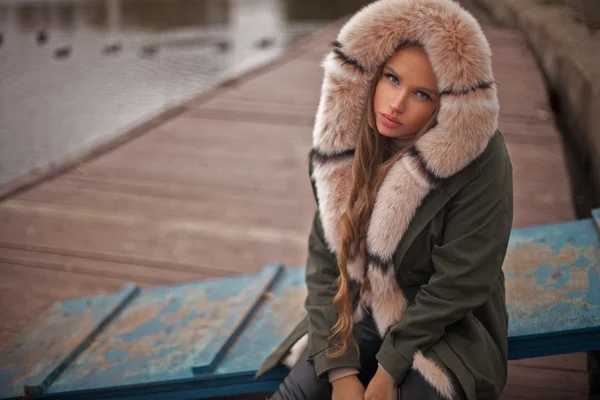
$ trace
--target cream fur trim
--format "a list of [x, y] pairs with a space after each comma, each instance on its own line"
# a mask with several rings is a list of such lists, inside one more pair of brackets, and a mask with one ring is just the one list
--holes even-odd
[[342, 215], [344, 211], [349, 198], [350, 193], [347, 189], [348, 182], [352, 180], [352, 173], [351, 169], [352, 159], [348, 158], [349, 159], [332, 161], [322, 165], [314, 165], [312, 176], [319, 199], [319, 210], [326, 243], [331, 251], [336, 253], [339, 240], [339, 233], [338, 226]]
[[282, 364], [286, 366], [291, 369], [297, 362], [303, 353], [306, 349], [308, 344], [308, 334], [304, 334], [299, 340], [298, 339], [290, 349], [288, 355], [282, 360]]
[[414, 357], [412, 368], [420, 373], [430, 385], [436, 389], [440, 396], [450, 400], [454, 397], [454, 389], [451, 380], [439, 366], [432, 360], [424, 356], [421, 351], [418, 351]]
[[408, 172], [404, 162], [400, 160], [391, 168], [383, 182], [376, 199], [369, 225], [366, 242], [369, 253], [389, 260], [393, 255], [400, 239], [406, 230], [418, 207], [429, 191], [429, 186], [425, 188], [420, 184], [422, 179], [414, 179], [414, 175]]
[[327, 71], [323, 80], [321, 96], [317, 111], [313, 133], [313, 147], [327, 154], [336, 154], [355, 147], [357, 139], [357, 128], [359, 124], [368, 85], [360, 80], [347, 79], [346, 77], [340, 78], [338, 68], [334, 67], [332, 72]]
[[407, 301], [403, 293], [400, 289], [394, 277], [395, 269], [390, 267], [385, 274], [378, 268], [369, 268], [368, 274], [371, 285], [371, 295], [370, 304], [372, 311], [372, 316], [376, 323], [379, 332], [382, 338], [386, 335], [389, 328], [400, 320], [401, 315], [407, 306]]

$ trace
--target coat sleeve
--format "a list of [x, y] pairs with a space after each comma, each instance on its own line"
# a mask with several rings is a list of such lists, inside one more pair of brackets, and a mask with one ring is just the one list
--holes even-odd
[[[330, 330], [337, 320], [338, 314], [332, 302], [337, 290], [336, 279], [340, 276], [335, 255], [329, 249], [325, 241], [318, 209], [314, 215], [311, 232], [308, 243], [308, 257], [306, 267], [306, 273], [307, 297], [305, 303], [305, 307], [308, 317], [308, 358], [312, 360], [319, 380], [328, 381], [328, 371], [339, 368], [351, 368], [360, 369], [359, 356], [356, 349], [350, 348], [343, 356], [333, 359], [328, 357], [326, 353], [331, 346], [328, 338]], [[358, 290], [357, 285], [353, 283], [351, 288], [353, 299]]]
[[434, 272], [428, 283], [422, 286], [413, 303], [404, 312], [399, 322], [390, 328], [376, 356], [381, 366], [398, 382], [402, 381], [411, 366], [415, 353], [419, 350], [426, 351], [442, 337], [447, 326], [461, 319], [487, 301], [500, 276], [511, 230], [513, 214], [512, 199], [512, 168], [508, 159], [505, 164], [491, 173], [482, 173], [454, 196], [447, 205], [447, 216], [442, 244], [431, 249]]

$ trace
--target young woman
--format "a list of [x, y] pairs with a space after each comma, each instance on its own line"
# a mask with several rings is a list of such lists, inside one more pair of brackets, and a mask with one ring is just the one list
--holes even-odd
[[501, 133], [497, 131], [499, 106], [491, 66], [491, 50], [476, 20], [452, 0], [379, 0], [360, 10], [345, 24], [324, 63], [325, 75], [313, 136], [310, 171], [317, 207], [310, 236], [306, 275], [306, 317], [263, 364], [257, 377], [281, 362], [292, 369], [271, 400], [467, 399], [497, 399], [505, 385], [507, 372], [507, 317], [502, 267], [513, 218], [512, 168]]

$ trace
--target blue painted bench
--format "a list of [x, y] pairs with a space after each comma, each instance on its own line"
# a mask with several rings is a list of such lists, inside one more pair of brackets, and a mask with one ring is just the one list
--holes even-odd
[[[302, 316], [305, 292], [303, 267], [285, 268], [279, 264], [265, 266], [260, 273], [160, 287], [142, 291], [135, 285], [126, 286], [117, 294], [70, 300], [56, 304], [0, 353], [0, 399], [18, 398], [26, 394], [41, 399], [197, 399], [274, 390], [288, 371], [285, 367], [274, 370], [257, 380], [252, 379], [261, 362], [287, 334]], [[509, 358], [515, 359], [600, 349], [600, 209], [593, 211], [593, 218], [564, 223], [518, 229], [513, 230], [505, 265], [508, 310], [510, 316]]]

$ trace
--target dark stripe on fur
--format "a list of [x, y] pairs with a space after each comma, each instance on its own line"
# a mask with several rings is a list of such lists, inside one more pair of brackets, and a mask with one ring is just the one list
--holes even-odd
[[362, 73], [366, 71], [367, 69], [356, 60], [352, 58], [351, 58], [347, 55], [339, 48], [336, 48], [332, 50], [336, 55], [338, 59], [342, 62], [342, 66], [344, 64], [349, 64]]
[[476, 90], [489, 89], [496, 83], [494, 82], [486, 82], [480, 81], [473, 87], [468, 88], [464, 89], [459, 89], [449, 88], [444, 90], [440, 92], [440, 95], [460, 95], [467, 94]]
[[342, 48], [342, 44], [338, 41], [337, 40], [331, 43], [333, 47], [340, 48]]
[[426, 178], [426, 179], [432, 187], [437, 187], [441, 181], [441, 178], [437, 177], [428, 167], [421, 153], [416, 146], [411, 146], [408, 151], [409, 154], [414, 157], [418, 161], [417, 165], [420, 171]]
[[314, 164], [318, 164], [320, 165], [328, 162], [333, 160], [337, 160], [348, 157], [353, 157], [356, 149], [350, 149], [345, 151], [341, 153], [333, 154], [327, 154], [323, 153], [316, 149], [312, 149], [309, 155], [310, 162]]
[[393, 261], [390, 257], [390, 259], [384, 259], [379, 256], [374, 254], [368, 253], [367, 256], [368, 265], [378, 269], [384, 274], [385, 274], [389, 271], [388, 270], [391, 264], [392, 266]]

